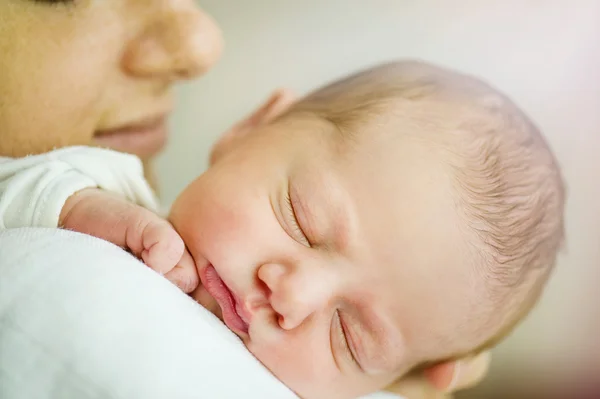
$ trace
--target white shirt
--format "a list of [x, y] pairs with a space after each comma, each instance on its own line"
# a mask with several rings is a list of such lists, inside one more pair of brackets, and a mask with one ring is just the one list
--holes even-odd
[[57, 227], [60, 213], [67, 199], [73, 194], [85, 188], [98, 187], [114, 193], [120, 194], [129, 200], [154, 211], [158, 211], [158, 203], [152, 190], [144, 177], [142, 162], [135, 156], [104, 149], [89, 147], [69, 147], [38, 155], [33, 155], [22, 158], [12, 158], [0, 157], [0, 229], [23, 227]]

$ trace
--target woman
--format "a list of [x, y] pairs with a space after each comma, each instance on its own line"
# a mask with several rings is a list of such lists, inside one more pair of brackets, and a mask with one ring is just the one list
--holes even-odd
[[[100, 145], [135, 154], [144, 159], [147, 174], [151, 180], [151, 159], [163, 146], [167, 137], [166, 120], [173, 107], [172, 85], [179, 81], [197, 77], [212, 67], [222, 51], [222, 39], [216, 23], [207, 15], [197, 8], [193, 0], [117, 0], [111, 1], [71, 0], [0, 0], [0, 129], [0, 156], [17, 157], [70, 145]], [[444, 397], [442, 392], [467, 387], [479, 381], [487, 369], [488, 359], [483, 355], [477, 358], [450, 362], [432, 367], [423, 373], [399, 382], [392, 390], [416, 398]], [[230, 135], [268, 121], [289, 103], [289, 96], [278, 93], [250, 117], [235, 126]]]

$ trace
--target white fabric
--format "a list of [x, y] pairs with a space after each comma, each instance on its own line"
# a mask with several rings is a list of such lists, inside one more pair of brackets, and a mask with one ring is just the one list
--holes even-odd
[[61, 210], [68, 197], [80, 190], [90, 187], [98, 187], [122, 195], [132, 201], [156, 212], [158, 206], [154, 194], [144, 178], [142, 163], [137, 157], [105, 149], [89, 147], [69, 147], [38, 155], [34, 155], [22, 158], [0, 158], [0, 229], [22, 227], [57, 227]]

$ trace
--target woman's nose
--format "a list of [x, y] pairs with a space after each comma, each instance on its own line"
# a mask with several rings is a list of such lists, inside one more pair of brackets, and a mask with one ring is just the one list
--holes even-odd
[[223, 46], [221, 32], [213, 19], [196, 7], [192, 0], [182, 2], [178, 0], [177, 5], [169, 5], [169, 1], [161, 10], [151, 14], [146, 27], [140, 34], [131, 41], [123, 57], [123, 67], [128, 74], [138, 77], [158, 77], [171, 80], [190, 79], [208, 70], [219, 59]]
[[316, 312], [327, 308], [334, 296], [335, 286], [332, 276], [320, 268], [300, 267], [289, 267], [279, 264], [265, 264], [258, 269], [258, 277], [267, 287], [269, 291], [269, 301], [272, 308], [279, 316], [279, 323], [282, 328], [288, 330], [295, 329]]

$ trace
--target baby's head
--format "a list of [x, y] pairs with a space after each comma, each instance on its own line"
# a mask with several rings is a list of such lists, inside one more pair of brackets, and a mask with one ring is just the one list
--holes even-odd
[[504, 335], [533, 307], [551, 270], [562, 239], [564, 191], [556, 162], [540, 134], [512, 102], [479, 80], [422, 63], [402, 62], [377, 67], [350, 77], [309, 95], [276, 121], [230, 143], [230, 148], [177, 199], [170, 217], [195, 259], [203, 284], [194, 297], [218, 314], [213, 296], [219, 303], [224, 321], [242, 338], [248, 349], [280, 379], [302, 397], [353, 397], [382, 388], [413, 368], [482, 350]]

